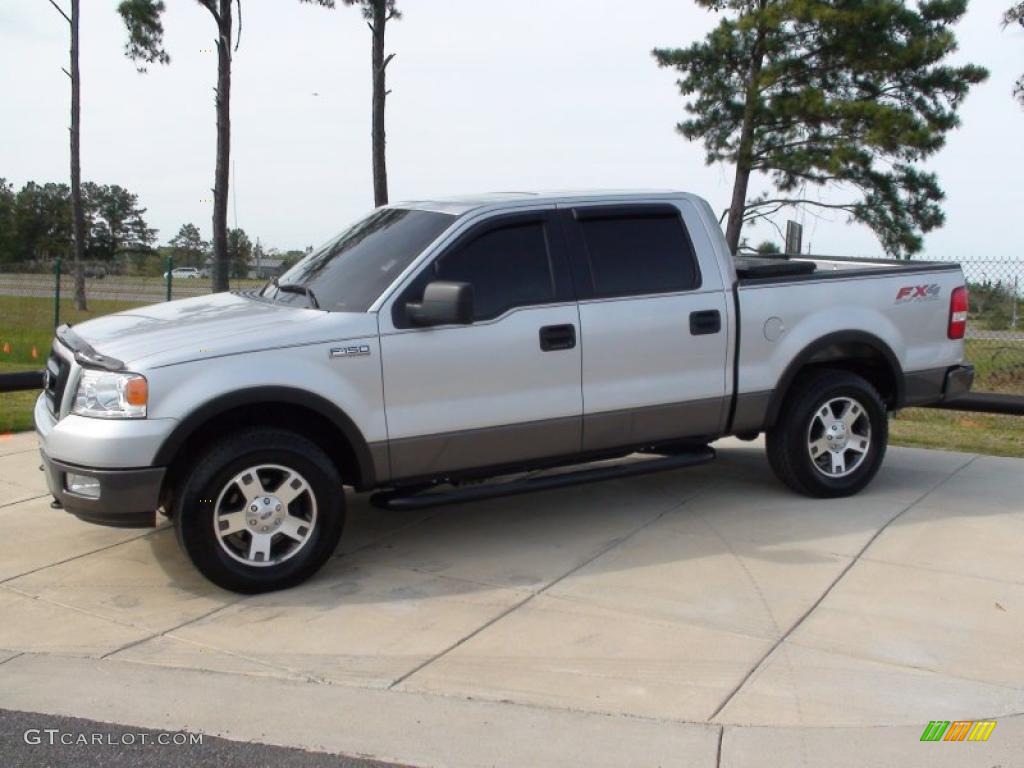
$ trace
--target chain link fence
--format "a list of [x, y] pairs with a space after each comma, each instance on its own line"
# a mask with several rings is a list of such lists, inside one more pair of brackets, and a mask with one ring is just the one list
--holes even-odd
[[[86, 310], [92, 317], [132, 306], [138, 306], [176, 299], [205, 295], [211, 293], [211, 281], [206, 270], [193, 267], [178, 267], [169, 259], [165, 262], [163, 274], [150, 276], [110, 273], [101, 265], [90, 264], [84, 265], [86, 305], [96, 304], [98, 308], [95, 312], [88, 305]], [[74, 268], [57, 260], [47, 272], [7, 272], [0, 268], [0, 297], [22, 297], [52, 301], [55, 321], [59, 321], [66, 307], [74, 304], [75, 288]], [[231, 290], [243, 290], [261, 287], [266, 280], [232, 279]]]
[[[18, 265], [17, 269], [0, 265], [0, 379], [0, 383], [11, 382], [11, 388], [24, 387], [27, 376], [4, 377], [5, 374], [26, 374], [43, 370], [56, 325], [66, 323], [75, 324], [91, 318], [168, 300], [206, 295], [212, 292], [212, 282], [205, 270], [198, 268], [178, 268], [168, 259], [161, 265], [149, 264], [145, 274], [127, 274], [109, 264], [84, 264], [86, 309], [76, 307], [74, 269], [70, 263], [51, 262], [47, 264]], [[38, 385], [29, 390], [4, 392], [0, 386], [0, 436], [7, 432], [31, 429], [32, 406], [41, 383], [41, 376]], [[232, 290], [247, 290], [262, 287], [266, 280], [237, 278], [230, 281]]]
[[[85, 309], [78, 307], [75, 298], [75, 274], [70, 264], [62, 264], [59, 259], [42, 270], [5, 271], [0, 266], [0, 373], [7, 364], [30, 364], [39, 359], [42, 350], [48, 347], [56, 326], [65, 323], [73, 324], [95, 317], [164, 301], [206, 295], [212, 292], [212, 283], [204, 269], [176, 267], [169, 258], [165, 263], [163, 272], [152, 275], [129, 275], [110, 272], [102, 265], [90, 264], [84, 265]], [[248, 290], [262, 287], [266, 281], [261, 279], [231, 279], [231, 290]]]
[[1024, 395], [1024, 319], [1020, 316], [1024, 308], [1022, 289], [1024, 285], [1024, 259], [1002, 260], [969, 259], [961, 261], [969, 290], [970, 306], [967, 339], [967, 357], [976, 367], [975, 391]]

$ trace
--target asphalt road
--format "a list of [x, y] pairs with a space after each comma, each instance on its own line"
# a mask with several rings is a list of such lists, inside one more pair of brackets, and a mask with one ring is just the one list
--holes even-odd
[[[189, 744], [190, 734], [144, 729], [77, 718], [0, 709], [0, 763], [7, 768], [88, 768], [95, 765], [104, 768], [189, 768], [205, 766], [242, 766], [252, 768], [396, 768], [393, 764], [256, 743], [239, 742], [203, 735], [200, 744]], [[55, 733], [48, 733], [46, 729], [58, 729]]]

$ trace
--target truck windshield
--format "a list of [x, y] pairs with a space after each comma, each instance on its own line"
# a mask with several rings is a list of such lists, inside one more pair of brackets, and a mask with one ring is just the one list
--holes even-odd
[[311, 253], [261, 290], [260, 295], [275, 302], [316, 307], [323, 310], [342, 312], [365, 312], [382, 293], [414, 259], [455, 220], [453, 215], [429, 211], [385, 208], [376, 210], [319, 249]]

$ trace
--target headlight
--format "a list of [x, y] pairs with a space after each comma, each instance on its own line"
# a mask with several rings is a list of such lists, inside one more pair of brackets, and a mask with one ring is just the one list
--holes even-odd
[[144, 376], [130, 373], [116, 373], [83, 368], [71, 413], [84, 416], [103, 418], [145, 418], [147, 414], [148, 384]]

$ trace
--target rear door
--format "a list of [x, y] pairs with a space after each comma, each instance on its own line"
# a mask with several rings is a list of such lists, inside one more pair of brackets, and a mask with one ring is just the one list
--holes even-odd
[[574, 205], [562, 211], [579, 303], [582, 344], [582, 381], [584, 408], [583, 449], [590, 450], [636, 445], [685, 437], [718, 436], [726, 417], [727, 400], [728, 314], [722, 280], [714, 262], [701, 266], [680, 207], [661, 202], [652, 204]]
[[[468, 226], [412, 279], [381, 317], [381, 341], [385, 401], [392, 479], [433, 476], [454, 470], [515, 465], [536, 458], [577, 453], [581, 449], [582, 393], [578, 311], [572, 290], [563, 234], [552, 209], [493, 216]], [[427, 283], [433, 280], [468, 282], [473, 286], [475, 312], [472, 324], [417, 328], [406, 317], [405, 303], [419, 300]]]

